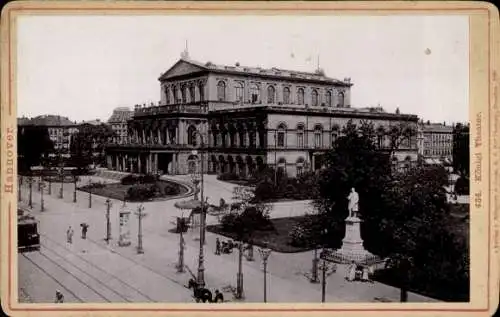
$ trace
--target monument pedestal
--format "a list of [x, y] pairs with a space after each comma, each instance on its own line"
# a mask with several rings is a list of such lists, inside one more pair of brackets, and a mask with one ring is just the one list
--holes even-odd
[[341, 248], [330, 253], [328, 257], [334, 262], [345, 264], [354, 262], [358, 264], [366, 264], [377, 261], [377, 257], [364, 249], [363, 242], [360, 233], [360, 223], [363, 221], [357, 217], [348, 217], [345, 219], [346, 229], [344, 240], [343, 238]]

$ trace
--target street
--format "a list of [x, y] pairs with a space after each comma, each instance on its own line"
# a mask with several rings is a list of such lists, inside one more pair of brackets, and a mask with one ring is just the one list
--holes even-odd
[[[176, 273], [179, 247], [179, 235], [168, 231], [175, 227], [175, 219], [184, 212], [174, 207], [174, 202], [192, 197], [143, 203], [147, 215], [143, 220], [143, 244], [144, 254], [137, 254], [137, 218], [134, 213], [139, 204], [127, 203], [126, 208], [131, 211], [131, 245], [127, 247], [118, 246], [119, 211], [122, 206], [122, 201], [112, 200], [111, 214], [111, 233], [112, 239], [108, 245], [105, 240], [106, 230], [106, 198], [92, 195], [92, 208], [88, 208], [88, 193], [77, 192], [77, 203], [73, 203], [73, 184], [64, 184], [64, 200], [58, 198], [60, 184], [54, 183], [52, 187], [52, 195], [44, 194], [45, 212], [40, 212], [40, 195], [37, 186], [33, 185], [33, 214], [40, 220], [41, 250], [18, 255], [19, 271], [19, 297], [21, 302], [54, 302], [56, 288], [65, 295], [65, 302], [194, 302], [192, 291], [186, 288], [191, 273]], [[321, 302], [321, 284], [311, 284], [305, 276], [311, 269], [312, 251], [289, 254], [273, 252], [268, 260], [267, 295], [268, 302]], [[339, 270], [327, 278], [326, 302], [372, 302], [377, 298], [384, 298], [390, 301], [399, 301], [399, 289], [378, 283], [346, 282], [344, 268], [339, 264]], [[216, 235], [207, 231], [205, 251], [205, 275], [206, 287], [213, 291], [219, 289], [227, 300], [234, 301], [230, 289], [235, 287], [238, 264], [238, 252], [218, 256], [214, 254]], [[244, 302], [263, 302], [263, 264], [256, 249], [254, 261], [243, 260], [244, 288]], [[206, 175], [205, 180], [205, 194], [209, 199], [209, 203], [216, 204], [221, 198], [230, 203], [233, 185], [219, 181], [212, 175]], [[185, 234], [185, 263], [195, 275], [198, 267], [199, 241], [199, 229], [193, 229]], [[281, 217], [306, 213], [304, 202], [277, 204], [270, 217]], [[421, 302], [431, 302], [436, 300], [410, 293], [408, 301]], [[27, 206], [29, 186], [24, 182], [22, 188], [22, 205]], [[80, 238], [80, 225], [83, 221], [89, 225], [87, 239]], [[72, 245], [66, 242], [66, 230], [71, 225], [75, 232]], [[188, 176], [167, 177], [174, 180], [189, 181]], [[217, 223], [217, 217], [207, 216], [207, 224]], [[111, 181], [97, 176], [92, 176], [93, 181]], [[80, 184], [87, 184], [88, 178], [83, 176]]]

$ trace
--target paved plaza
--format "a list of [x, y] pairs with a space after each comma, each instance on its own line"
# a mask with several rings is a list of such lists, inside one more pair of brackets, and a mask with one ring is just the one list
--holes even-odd
[[[104, 239], [106, 230], [106, 198], [92, 195], [92, 208], [88, 208], [88, 193], [77, 191], [77, 203], [73, 203], [73, 184], [64, 184], [64, 199], [58, 199], [60, 184], [52, 183], [52, 195], [44, 194], [45, 212], [40, 212], [40, 193], [37, 186], [33, 184], [33, 213], [40, 222], [41, 250], [18, 255], [19, 271], [19, 300], [23, 302], [53, 302], [56, 289], [63, 291], [66, 302], [194, 302], [192, 291], [186, 288], [191, 273], [176, 273], [179, 247], [179, 235], [168, 231], [175, 227], [176, 217], [189, 214], [174, 207], [175, 202], [191, 198], [183, 198], [143, 203], [147, 215], [143, 220], [143, 240], [144, 254], [136, 254], [138, 220], [133, 212], [130, 220], [132, 245], [125, 247], [118, 246], [119, 211], [122, 206], [122, 201], [112, 200], [111, 215], [112, 239], [108, 245]], [[310, 283], [306, 276], [311, 269], [312, 251], [289, 254], [273, 252], [268, 261], [267, 302], [308, 302], [317, 303], [321, 301], [321, 284]], [[346, 282], [343, 266], [339, 266], [337, 272], [327, 278], [326, 302], [374, 302], [377, 298], [397, 302], [399, 298], [399, 289], [378, 283]], [[229, 289], [236, 286], [236, 276], [238, 268], [238, 252], [219, 256], [214, 254], [216, 235], [207, 231], [205, 253], [205, 282], [210, 290], [222, 290], [226, 300], [235, 301]], [[263, 264], [256, 250], [254, 261], [243, 260], [244, 287], [244, 302], [263, 302]], [[212, 175], [205, 175], [205, 193], [211, 204], [217, 204], [221, 198], [230, 203], [234, 185], [219, 181]], [[199, 249], [199, 230], [189, 230], [185, 237], [185, 263], [195, 275], [197, 270]], [[288, 202], [276, 204], [271, 212], [273, 218], [296, 216], [313, 211], [307, 202]], [[118, 181], [121, 176], [111, 177], [114, 172], [99, 173], [107, 178], [92, 176], [93, 181]], [[21, 206], [27, 207], [29, 191], [27, 182], [23, 182]], [[433, 299], [410, 293], [409, 302], [433, 302]], [[84, 222], [90, 225], [86, 240], [80, 238], [80, 225]], [[66, 242], [66, 229], [71, 225], [75, 232], [72, 245]], [[189, 183], [189, 176], [162, 176], [168, 179]], [[125, 207], [135, 213], [138, 203], [127, 203]], [[217, 217], [207, 216], [207, 224], [218, 223]], [[88, 184], [88, 177], [82, 177], [79, 185]]]

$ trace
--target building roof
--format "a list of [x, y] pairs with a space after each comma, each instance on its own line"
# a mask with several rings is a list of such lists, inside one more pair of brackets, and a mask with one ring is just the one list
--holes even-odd
[[449, 125], [445, 125], [444, 123], [423, 123], [422, 125], [421, 123], [421, 127], [424, 133], [425, 132], [435, 132], [448, 133], [452, 133], [453, 131], [453, 126]]
[[75, 126], [75, 123], [71, 121], [66, 117], [64, 117], [57, 115], [42, 115], [30, 119], [28, 118], [22, 117], [24, 118], [18, 118], [18, 124], [21, 125], [25, 125], [46, 126], [56, 127], [59, 126]]
[[100, 119], [95, 119], [97, 120], [93, 120], [87, 121], [83, 120], [80, 124], [80, 125], [85, 124], [96, 125], [100, 125], [104, 123], [105, 122], [100, 121]]
[[108, 119], [108, 123], [120, 123], [125, 122], [133, 117], [134, 112], [127, 107], [119, 107], [114, 109], [112, 114], [110, 118]]
[[228, 73], [244, 75], [265, 76], [278, 77], [283, 79], [306, 80], [322, 81], [326, 83], [335, 84], [345, 86], [353, 86], [350, 82], [350, 78], [345, 78], [344, 81], [332, 78], [326, 76], [322, 70], [318, 70], [315, 72], [305, 72], [292, 70], [288, 70], [274, 67], [269, 69], [258, 67], [242, 66], [237, 63], [233, 66], [223, 65], [218, 65], [211, 62], [202, 63], [191, 59], [187, 57], [183, 57], [177, 62], [166, 72], [160, 76], [160, 80], [165, 79], [165, 76], [180, 63], [184, 62], [195, 66], [202, 70], [223, 73]]

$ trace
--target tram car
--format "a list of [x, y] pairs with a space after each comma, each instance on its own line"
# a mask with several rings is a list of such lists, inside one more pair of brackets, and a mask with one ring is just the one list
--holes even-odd
[[39, 223], [34, 216], [28, 215], [24, 215], [20, 209], [18, 212], [18, 252], [26, 252], [40, 249], [40, 236], [38, 231]]

